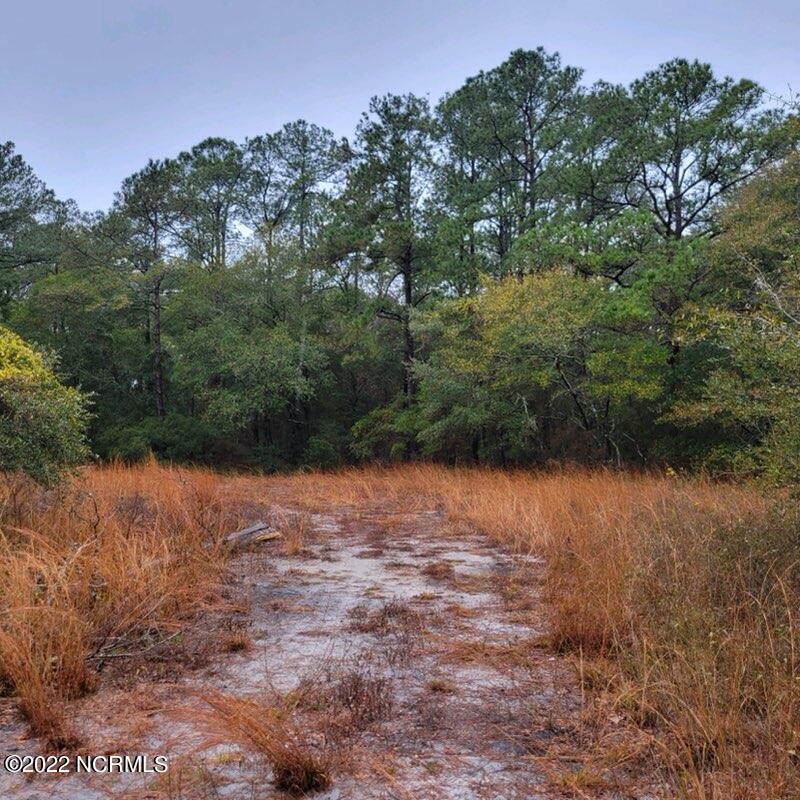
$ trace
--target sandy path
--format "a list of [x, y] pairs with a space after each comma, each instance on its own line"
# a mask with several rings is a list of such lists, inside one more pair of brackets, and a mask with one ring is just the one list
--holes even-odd
[[[73, 775], [26, 780], [0, 772], [0, 796], [16, 800], [98, 800], [109, 797], [252, 800], [284, 796], [272, 788], [269, 767], [243, 748], [210, 746], [194, 716], [208, 687], [273, 703], [293, 692], [299, 697], [324, 697], [327, 704], [347, 713], [348, 725], [315, 730], [320, 714], [299, 712], [299, 723], [313, 742], [340, 756], [331, 788], [315, 796], [322, 798], [432, 798], [464, 800], [562, 797], [554, 774], [578, 768], [555, 754], [580, 747], [575, 723], [581, 706], [572, 668], [538, 644], [542, 615], [536, 591], [538, 564], [535, 559], [515, 560], [470, 533], [454, 532], [437, 512], [391, 514], [349, 509], [304, 517], [307, 530], [300, 553], [285, 555], [281, 541], [256, 545], [234, 559], [232, 588], [242, 608], [236, 623], [246, 630], [252, 646], [241, 652], [215, 653], [202, 668], [146, 676], [134, 685], [108, 685], [73, 708], [88, 753], [169, 754], [171, 768], [165, 777]], [[0, 751], [30, 753], [38, 750], [7, 699], [0, 708]], [[575, 797], [646, 797], [594, 787]], [[194, 635], [203, 639], [202, 624]]]

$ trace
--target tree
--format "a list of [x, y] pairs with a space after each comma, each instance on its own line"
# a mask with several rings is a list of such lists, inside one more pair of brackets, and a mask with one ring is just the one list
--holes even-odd
[[268, 243], [267, 256], [271, 255], [275, 232], [282, 226], [287, 217], [289, 208], [291, 183], [286, 174], [285, 161], [279, 134], [264, 134], [247, 140], [244, 149], [244, 159], [246, 172], [245, 185], [246, 200], [244, 208], [247, 223]]
[[671, 371], [667, 392], [677, 396], [694, 383], [691, 371], [693, 355], [685, 353], [676, 329], [687, 304], [698, 302], [712, 291], [706, 245], [716, 230], [719, 206], [740, 185], [785, 153], [795, 134], [778, 111], [763, 109], [764, 90], [749, 80], [717, 79], [708, 65], [677, 59], [633, 82], [628, 91], [601, 83], [583, 98], [579, 130], [571, 139], [566, 180], [573, 198], [555, 216], [518, 239], [508, 262], [544, 268], [561, 263], [584, 275], [600, 275], [618, 287], [612, 324], [618, 336], [647, 336], [665, 350]]
[[268, 265], [254, 253], [225, 270], [210, 271], [196, 266], [185, 269], [176, 283], [176, 293], [164, 319], [177, 352], [172, 378], [177, 392], [184, 398], [181, 410], [203, 423], [212, 434], [212, 446], [220, 457], [229, 457], [238, 450], [238, 457], [272, 466], [302, 454], [303, 443], [294, 440], [297, 405], [314, 399], [323, 380], [326, 359], [317, 337], [302, 330], [302, 320], [288, 274], [285, 280], [277, 280], [280, 258]]
[[52, 269], [60, 250], [60, 233], [70, 209], [66, 204], [60, 203], [20, 155], [16, 153], [13, 142], [0, 143], [0, 286], [6, 300], [20, 293], [44, 270]]
[[694, 392], [677, 399], [672, 415], [678, 423], [695, 427], [714, 423], [728, 434], [727, 442], [706, 454], [709, 465], [719, 469], [740, 469], [766, 472], [776, 479], [796, 481], [800, 476], [800, 359], [800, 154], [796, 153], [745, 186], [721, 216], [722, 230], [711, 251], [717, 291], [714, 303], [689, 309], [684, 317], [681, 333], [686, 342], [705, 347], [707, 355], [703, 375]]
[[174, 241], [180, 216], [176, 194], [180, 176], [178, 163], [171, 161], [156, 161], [150, 160], [144, 169], [125, 179], [115, 201], [115, 209], [127, 224], [125, 230], [124, 253], [137, 273], [142, 276], [145, 286], [145, 341], [152, 347], [152, 391], [157, 417], [164, 420], [166, 406], [165, 393], [164, 353], [161, 334], [162, 285], [167, 273], [170, 246]]
[[262, 135], [246, 141], [244, 151], [246, 176], [244, 208], [248, 221], [268, 242], [268, 254], [276, 231], [286, 229], [296, 236], [300, 254], [306, 252], [321, 223], [329, 197], [330, 184], [340, 170], [347, 150], [345, 142], [336, 140], [329, 130], [301, 119], [283, 126], [277, 133]]
[[[654, 227], [665, 238], [679, 239], [688, 233], [701, 235], [711, 230], [714, 210], [722, 197], [785, 152], [787, 143], [779, 110], [763, 108], [764, 90], [751, 80], [717, 79], [709, 65], [676, 58], [633, 82], [626, 93], [604, 91], [598, 113], [616, 128], [616, 140], [607, 157], [613, 177], [599, 186], [585, 186], [589, 198], [612, 211], [621, 208], [645, 209], [651, 214]], [[600, 128], [604, 137], [608, 134], [608, 122]]]
[[58, 478], [65, 469], [79, 464], [89, 455], [85, 443], [85, 434], [88, 418], [85, 398], [74, 388], [67, 387], [59, 382], [46, 360], [7, 328], [0, 328], [0, 470], [7, 472], [23, 471], [38, 481], [49, 483]]
[[[431, 293], [431, 266], [425, 227], [425, 202], [430, 190], [431, 170], [432, 123], [427, 101], [412, 95], [388, 95], [371, 100], [369, 113], [363, 116], [357, 131], [356, 147], [358, 152], [357, 166], [351, 176], [352, 188], [364, 206], [360, 211], [368, 220], [364, 246], [369, 268], [377, 278], [379, 295], [378, 314], [401, 324], [403, 339], [403, 372], [402, 405], [409, 407], [414, 399], [415, 383], [413, 369], [416, 350], [411, 324], [411, 312]], [[399, 296], [394, 295], [394, 286], [399, 280]]]
[[228, 262], [230, 245], [237, 237], [235, 223], [243, 208], [243, 187], [245, 172], [243, 152], [237, 144], [227, 139], [213, 137], [204, 140], [187, 152], [181, 153], [177, 159], [181, 174], [176, 197], [179, 220], [176, 230], [189, 260], [199, 262], [211, 269], [224, 268]]
[[562, 66], [560, 56], [539, 48], [533, 51], [515, 50], [501, 66], [468, 79], [464, 86], [443, 100], [438, 109], [438, 116], [444, 140], [447, 144], [451, 201], [459, 208], [466, 224], [465, 237], [471, 251], [477, 229], [484, 229], [484, 240], [495, 259], [502, 262], [517, 237], [554, 213], [564, 192], [562, 172], [570, 138], [574, 135], [574, 119], [580, 105], [581, 91], [579, 84], [582, 71], [574, 67]]
[[747, 462], [762, 470], [781, 461], [783, 473], [793, 473], [797, 319], [791, 172], [782, 162], [799, 133], [796, 119], [765, 107], [763, 90], [751, 82], [717, 78], [707, 65], [675, 59], [625, 87], [601, 83], [583, 87], [581, 71], [540, 48], [514, 51], [502, 64], [472, 77], [430, 111], [427, 100], [408, 94], [374, 97], [351, 143], [303, 119], [240, 143], [211, 137], [173, 159], [151, 161], [124, 181], [108, 214], [82, 215], [52, 195], [7, 144], [0, 159], [0, 265], [3, 318], [26, 339], [57, 354], [64, 381], [93, 393], [92, 445], [103, 456], [138, 457], [150, 450], [160, 457], [251, 464], [266, 468], [307, 463], [330, 465], [346, 457], [409, 457], [421, 451], [440, 458], [540, 464], [552, 458], [682, 464]]
[[601, 320], [608, 297], [600, 280], [586, 280], [556, 269], [533, 275], [486, 284], [483, 293], [442, 305], [420, 319], [419, 333], [433, 339], [431, 357], [418, 367], [422, 416], [419, 438], [427, 452], [437, 455], [507, 463], [527, 463], [565, 456], [617, 458], [619, 449], [611, 400], [624, 404], [647, 395], [650, 385], [641, 367], [633, 374], [611, 375], [609, 369], [614, 342], [603, 334]]

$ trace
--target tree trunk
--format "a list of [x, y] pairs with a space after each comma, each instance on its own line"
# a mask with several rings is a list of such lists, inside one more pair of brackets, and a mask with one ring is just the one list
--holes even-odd
[[413, 363], [415, 355], [415, 344], [410, 323], [410, 318], [413, 301], [412, 288], [412, 276], [411, 267], [408, 263], [403, 270], [404, 297], [403, 326], [404, 349], [403, 354], [403, 408], [411, 407], [415, 392], [415, 383], [413, 373]]
[[159, 275], [154, 282], [151, 294], [151, 321], [150, 330], [153, 353], [153, 383], [156, 412], [159, 420], [163, 420], [165, 416], [165, 409], [163, 363], [163, 352], [161, 338], [161, 283], [164, 275]]

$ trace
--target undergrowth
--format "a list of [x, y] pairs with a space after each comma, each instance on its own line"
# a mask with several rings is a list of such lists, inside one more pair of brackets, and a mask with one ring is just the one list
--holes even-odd
[[91, 691], [106, 660], [148, 651], [177, 635], [188, 620], [217, 597], [218, 580], [225, 560], [220, 537], [233, 522], [223, 500], [221, 482], [209, 472], [167, 469], [153, 463], [133, 468], [116, 465], [90, 470], [55, 490], [46, 490], [18, 476], [5, 476], [0, 484], [0, 683], [14, 693], [34, 732], [57, 748], [70, 747], [79, 741], [64, 714], [64, 702]]
[[[695, 800], [769, 800], [799, 796], [800, 642], [795, 616], [800, 605], [800, 517], [791, 502], [768, 498], [749, 487], [670, 475], [592, 470], [565, 470], [534, 473], [415, 465], [276, 477], [223, 476], [202, 470], [178, 470], [150, 463], [137, 467], [108, 466], [88, 469], [82, 477], [57, 490], [46, 490], [6, 477], [0, 498], [0, 681], [15, 694], [35, 731], [57, 746], [70, 746], [76, 738], [61, 710], [65, 701], [92, 690], [105, 654], [134, 650], [170, 636], [213, 599], [225, 558], [220, 535], [236, 526], [235, 510], [253, 503], [327, 512], [334, 506], [406, 511], [439, 509], [455, 534], [462, 528], [476, 530], [516, 552], [544, 557], [543, 571], [529, 578], [541, 581], [549, 622], [549, 647], [575, 655], [588, 696], [598, 697], [597, 709], [612, 706], [650, 734], [659, 769], [666, 767], [678, 795]], [[306, 516], [304, 520], [290, 549], [302, 551]]]

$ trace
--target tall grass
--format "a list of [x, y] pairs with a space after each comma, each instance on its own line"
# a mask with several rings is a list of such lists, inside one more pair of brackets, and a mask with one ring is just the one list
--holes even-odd
[[173, 634], [214, 595], [221, 567], [220, 536], [228, 524], [220, 480], [209, 472], [166, 469], [153, 463], [134, 468], [115, 465], [89, 470], [68, 485], [48, 491], [14, 476], [5, 476], [0, 484], [0, 682], [15, 694], [34, 731], [58, 748], [75, 743], [75, 736], [62, 714], [62, 703], [91, 689], [103, 657], [140, 651]]
[[237, 525], [236, 509], [248, 509], [246, 523], [266, 505], [329, 511], [333, 507], [395, 511], [441, 509], [454, 529], [467, 526], [518, 552], [544, 556], [542, 579], [552, 648], [579, 656], [582, 679], [612, 698], [618, 709], [650, 731], [662, 765], [668, 766], [678, 793], [694, 800], [760, 800], [800, 796], [798, 773], [800, 722], [800, 638], [795, 618], [800, 604], [800, 513], [747, 487], [660, 474], [627, 474], [603, 470], [565, 470], [542, 473], [444, 468], [425, 464], [279, 477], [221, 476], [202, 470], [180, 470], [149, 464], [133, 468], [112, 465], [88, 470], [81, 480], [55, 493], [7, 480], [0, 491], [0, 678], [16, 693], [34, 728], [57, 744], [69, 743], [71, 733], [58, 712], [59, 702], [91, 689], [102, 654], [169, 636], [213, 597], [223, 561], [219, 534]]
[[618, 708], [651, 732], [662, 763], [667, 765], [678, 794], [698, 800], [753, 800], [800, 796], [798, 765], [800, 754], [800, 631], [795, 618], [800, 606], [800, 513], [747, 487], [660, 474], [627, 474], [603, 470], [567, 470], [539, 473], [442, 468], [422, 465], [391, 469], [370, 469], [276, 481], [276, 490], [287, 492], [308, 506], [324, 508], [333, 503], [376, 503], [401, 509], [426, 508], [435, 502], [455, 525], [467, 524], [517, 551], [545, 556], [543, 584], [550, 615], [550, 640], [554, 649], [578, 654], [585, 679], [611, 695]]
[[206, 692], [202, 699], [209, 709], [196, 711], [192, 719], [204, 727], [212, 742], [220, 744], [239, 743], [267, 761], [272, 769], [273, 782], [277, 788], [289, 795], [304, 796], [326, 788], [330, 785], [333, 761], [329, 753], [312, 745], [310, 740], [314, 738], [294, 723], [283, 708], [266, 705], [256, 699], [236, 696], [212, 690]]

